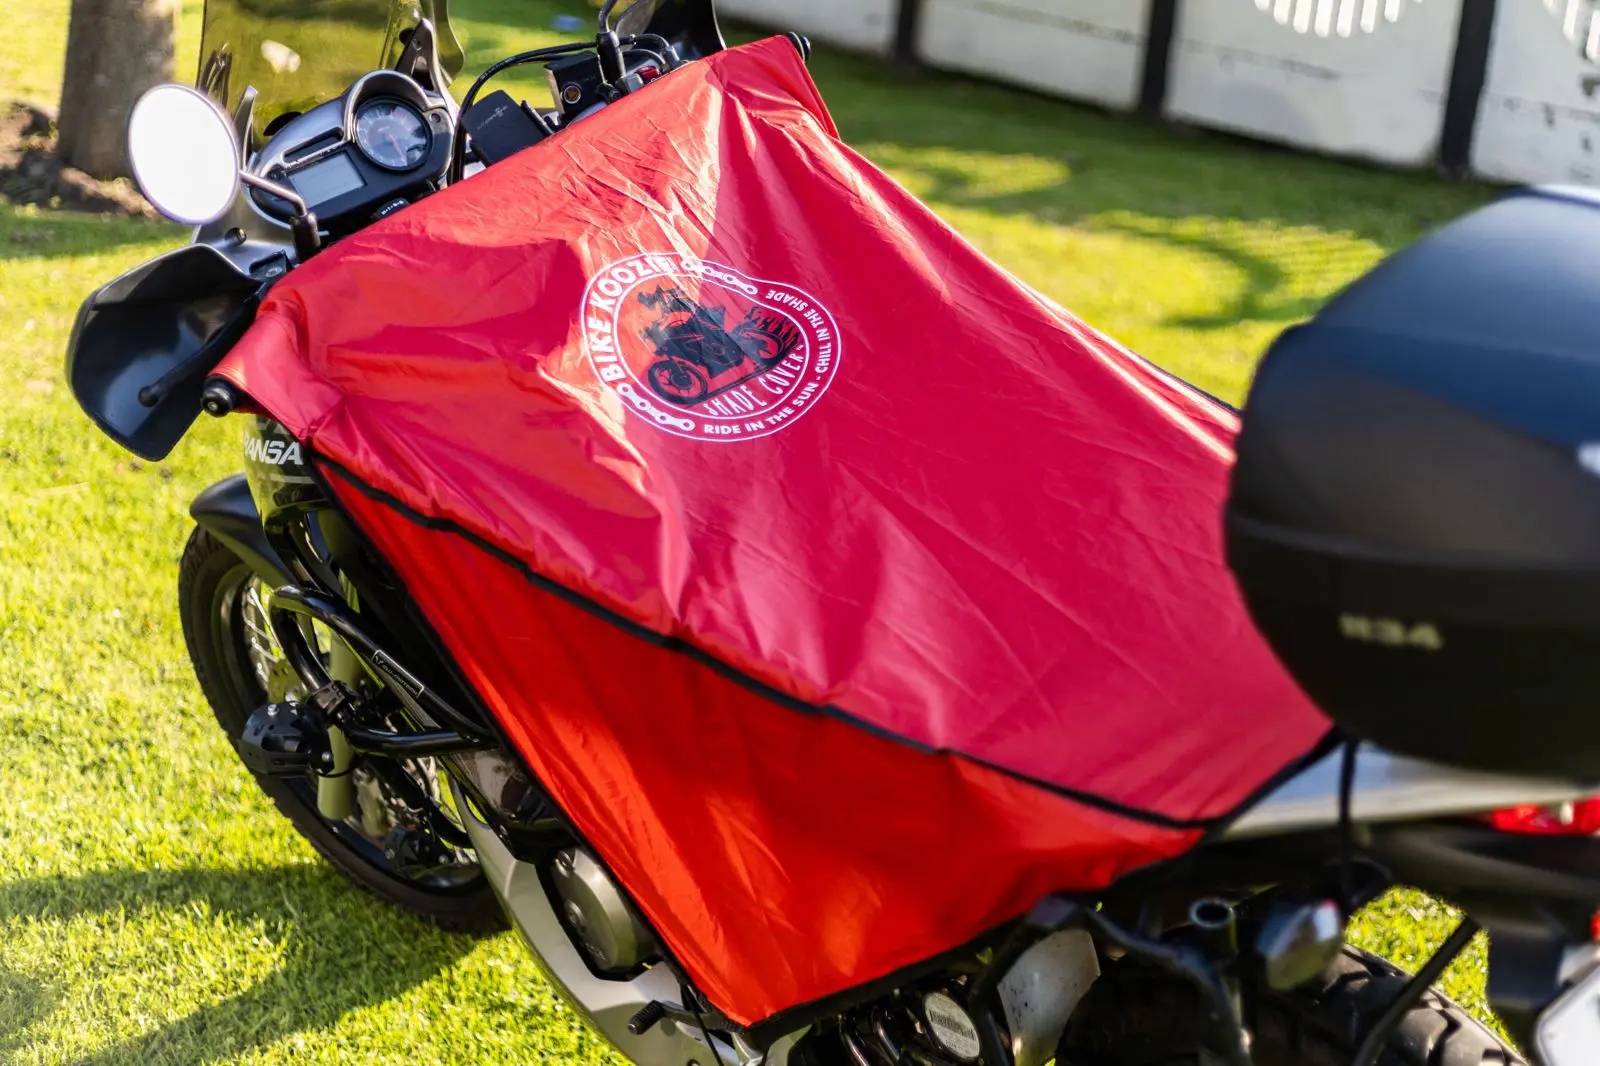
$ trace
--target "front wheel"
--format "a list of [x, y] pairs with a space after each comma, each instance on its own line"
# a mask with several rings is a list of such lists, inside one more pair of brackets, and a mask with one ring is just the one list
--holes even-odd
[[[1266, 991], [1256, 998], [1251, 1052], [1255, 1066], [1349, 1066], [1367, 1033], [1408, 980], [1408, 976], [1385, 960], [1348, 946], [1337, 960], [1314, 981], [1288, 992]], [[1194, 990], [1162, 977], [1124, 972], [1125, 962], [1112, 963], [1079, 1006], [1058, 1050], [1057, 1066], [1213, 1066], [1221, 1060], [1202, 1046], [1203, 1020]], [[1525, 1060], [1460, 1006], [1431, 990], [1404, 1018], [1378, 1056], [1378, 1066], [1526, 1066]]]
[[647, 377], [651, 387], [657, 394], [667, 401], [680, 406], [691, 406], [705, 399], [711, 387], [705, 371], [697, 365], [679, 357], [664, 357], [651, 364], [647, 370]]
[[[314, 779], [256, 776], [256, 781], [292, 825], [326, 861], [349, 879], [388, 902], [452, 931], [485, 933], [504, 927], [502, 911], [487, 881], [470, 852], [455, 852], [424, 871], [398, 867], [390, 860], [394, 813], [405, 808], [379, 776], [363, 769], [356, 767], [357, 812], [342, 821], [328, 821], [318, 811]], [[203, 529], [192, 533], [181, 560], [178, 587], [183, 633], [198, 682], [218, 722], [230, 741], [237, 741], [250, 714], [266, 703], [292, 701], [302, 695], [300, 682], [270, 632], [262, 602], [265, 587], [244, 561]], [[438, 795], [437, 770], [428, 759], [401, 765], [424, 788]]]

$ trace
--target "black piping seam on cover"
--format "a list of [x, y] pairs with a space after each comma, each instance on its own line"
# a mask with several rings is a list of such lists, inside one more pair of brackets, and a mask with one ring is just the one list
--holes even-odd
[[[779, 1038], [814, 1023], [872, 1001], [913, 980], [941, 970], [1005, 939], [1016, 919], [1005, 921], [968, 941], [878, 977], [806, 1003], [794, 1005], [749, 1025], [734, 1024], [739, 1033], [765, 1052]], [[471, 703], [489, 722], [518, 766], [548, 795], [549, 790], [522, 757], [497, 718], [484, 703], [410, 593], [402, 579], [337, 496], [317, 463], [325, 465], [366, 495], [365, 488], [337, 463], [315, 454], [309, 468], [329, 507], [339, 512], [388, 579], [407, 597], [406, 609], [441, 662]], [[560, 821], [578, 844], [587, 850], [635, 910], [645, 913], [597, 849], [559, 804], [554, 805]], [[680, 981], [694, 985], [688, 971], [660, 937], [658, 946]], [[371, 497], [387, 503], [380, 495]]]
[[[966, 943], [919, 962], [902, 967], [884, 976], [810, 1002], [788, 1007], [749, 1027], [751, 1039], [759, 1043], [776, 1038], [852, 1007], [863, 1005], [922, 976], [939, 971], [951, 962], [971, 957], [984, 948], [1000, 944], [1016, 924], [1020, 916], [1000, 924]], [[1292, 761], [1225, 817], [1219, 818], [1203, 837], [1181, 855], [1141, 868], [1138, 872], [1157, 882], [1170, 879], [1177, 871], [1192, 867], [1205, 847], [1216, 840], [1234, 821], [1265, 796], [1336, 748], [1344, 740], [1338, 730], [1331, 729], [1307, 754]], [[1083, 896], [1092, 897], [1094, 892], [1084, 892]]]
[[[519, 560], [450, 521], [430, 518], [382, 491], [368, 485], [336, 461], [310, 451], [319, 480], [326, 478], [315, 466], [320, 464], [362, 493], [427, 528], [455, 533], [510, 565], [538, 587], [653, 644], [675, 647], [752, 691], [804, 713], [818, 713], [818, 709], [748, 677], [679, 641], [655, 633], [537, 574]], [[748, 1025], [738, 1025], [738, 1032], [763, 1049], [782, 1036], [876, 999], [889, 992], [1002, 941], [1021, 916], [1002, 922], [964, 943], [856, 985], [804, 1003], [793, 1005]], [[1317, 760], [1338, 742], [1338, 732], [1330, 730], [1308, 753], [1292, 761], [1231, 812], [1212, 820], [1201, 840], [1172, 862], [1184, 863], [1259, 800]], [[438, 634], [417, 609], [414, 614], [431, 643], [476, 702], [478, 698], [472, 686], [466, 682]], [[323, 487], [330, 506], [337, 508], [380, 560], [399, 589], [406, 586], [327, 485]], [[928, 751], [933, 750], [838, 712], [840, 719], [890, 741]], [[562, 820], [574, 835], [598, 860], [599, 853], [562, 811]], [[687, 971], [669, 954], [669, 960], [681, 978], [687, 980]], [[1047, 791], [1065, 793], [1056, 786], [1041, 784]], [[501, 728], [493, 714], [488, 714], [498, 732]], [[997, 767], [993, 768], [1012, 777], [1021, 776]], [[1152, 869], [1168, 866], [1159, 862]]]
[[[325, 458], [312, 454], [313, 462], [306, 467], [323, 496], [327, 506], [341, 516], [384, 575], [405, 597], [404, 611], [417, 628], [470, 707], [489, 723], [488, 728], [501, 743], [503, 750], [552, 803], [558, 820], [573, 839], [600, 866], [629, 905], [643, 915], [643, 909], [593, 844], [560, 805], [555, 803], [549, 789], [518, 750], [499, 719], [482, 699], [412, 595], [398, 573], [334, 492], [325, 473], [317, 468], [317, 460], [334, 467]], [[665, 943], [658, 943], [658, 948], [681, 981], [689, 981], [687, 969]], [[521, 856], [513, 854], [515, 861], [526, 862]]]
[[[1203, 819], [1180, 819], [1039, 779], [960, 751], [932, 746], [894, 733], [835, 706], [810, 704], [756, 679], [682, 639], [658, 633], [533, 570], [527, 563], [454, 521], [425, 515], [387, 492], [370, 485], [336, 461], [317, 452], [315, 459], [363, 495], [379, 502], [424, 528], [453, 533], [512, 567], [535, 586], [650, 644], [683, 654], [759, 696], [799, 713], [833, 718], [884, 740], [925, 753], [959, 758], [1097, 810], [1164, 829], [1207, 832], [1232, 821], [1259, 797], [1257, 793], [1222, 815]], [[1325, 737], [1306, 755], [1300, 756], [1273, 776], [1273, 787], [1302, 768], [1310, 754], [1322, 749]]]
[[[740, 1034], [764, 1051], [781, 1037], [849, 1009], [866, 1004], [911, 981], [939, 971], [1003, 940], [1015, 923], [1015, 918], [1001, 923], [966, 942], [867, 981], [805, 1003], [790, 1006], [749, 1025], [733, 1023]], [[548, 795], [549, 790], [522, 757], [496, 717], [484, 703], [410, 593], [403, 580], [333, 491], [324, 472], [316, 468], [319, 461], [365, 494], [364, 487], [339, 465], [316, 454], [308, 468], [330, 507], [339, 512], [388, 579], [407, 597], [406, 611], [474, 708], [486, 718], [520, 768]], [[593, 844], [557, 803], [558, 818], [579, 845], [586, 849], [637, 911], [645, 913]], [[694, 985], [688, 971], [662, 938], [657, 945], [681, 982]]]

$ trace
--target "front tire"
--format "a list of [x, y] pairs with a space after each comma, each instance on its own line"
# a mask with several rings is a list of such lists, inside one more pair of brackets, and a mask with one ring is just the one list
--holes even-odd
[[[259, 605], [250, 603], [259, 583], [246, 563], [204, 529], [196, 528], [188, 541], [180, 565], [178, 587], [182, 628], [196, 677], [219, 725], [233, 743], [241, 734], [248, 716], [265, 703], [294, 698], [295, 677], [286, 664], [266, 664], [249, 653], [250, 627], [260, 628]], [[313, 780], [255, 775], [257, 783], [294, 827], [329, 864], [352, 881], [382, 899], [451, 931], [480, 934], [504, 928], [504, 915], [485, 877], [475, 868], [449, 880], [413, 881], [389, 866], [382, 843], [364, 834], [356, 817], [335, 823], [324, 819], [317, 809]]]
[[[1349, 1066], [1365, 1035], [1409, 979], [1404, 972], [1376, 956], [1349, 946], [1318, 979], [1288, 992], [1263, 991], [1256, 999], [1251, 1053], [1256, 1066]], [[1112, 963], [1079, 1007], [1058, 1051], [1058, 1066], [1211, 1066], [1221, 1060], [1201, 1047], [1202, 1022], [1196, 996], [1189, 987], [1155, 975], [1141, 980], [1121, 970], [1127, 963]], [[1401, 1022], [1380, 1054], [1377, 1066], [1528, 1066], [1511, 1048], [1457, 1004], [1430, 990]]]
[[666, 357], [653, 362], [647, 369], [647, 377], [651, 387], [660, 397], [678, 406], [692, 406], [704, 400], [710, 391], [709, 379], [703, 369], [687, 360], [677, 357]]

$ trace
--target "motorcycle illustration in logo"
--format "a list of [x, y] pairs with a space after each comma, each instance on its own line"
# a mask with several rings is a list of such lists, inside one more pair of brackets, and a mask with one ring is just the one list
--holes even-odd
[[662, 399], [683, 406], [693, 406], [715, 393], [736, 386], [776, 364], [803, 343], [799, 328], [780, 315], [753, 306], [733, 329], [726, 328], [727, 306], [701, 305], [689, 298], [680, 288], [661, 285], [635, 297], [643, 306], [658, 311], [658, 318], [643, 330], [643, 336], [654, 346], [657, 358], [646, 370], [647, 382]]
[[793, 422], [823, 396], [835, 373], [839, 355], [839, 336], [832, 314], [807, 293], [790, 285], [752, 278], [727, 265], [676, 254], [642, 254], [611, 264], [591, 278], [583, 300], [584, 345], [595, 372], [632, 410], [669, 433], [704, 440], [736, 440], [766, 436]]

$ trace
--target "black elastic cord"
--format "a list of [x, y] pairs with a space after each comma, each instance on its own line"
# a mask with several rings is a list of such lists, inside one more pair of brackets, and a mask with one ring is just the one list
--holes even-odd
[[693, 1013], [707, 1048], [714, 1058], [720, 1059], [710, 1031], [700, 1008], [698, 991], [689, 985], [686, 980], [680, 980], [680, 997], [688, 1009]]
[[[891, 732], [832, 705], [812, 705], [760, 681], [678, 637], [657, 632], [535, 571], [526, 561], [453, 520], [425, 514], [390, 493], [368, 484], [362, 477], [323, 453], [316, 456], [319, 469], [334, 474], [356, 491], [380, 503], [426, 529], [451, 532], [510, 567], [534, 585], [573, 606], [651, 644], [686, 655], [751, 692], [797, 712], [825, 715], [912, 750], [960, 758], [1080, 803], [1125, 818], [1169, 829], [1215, 831], [1300, 771], [1296, 760], [1234, 809], [1221, 817], [1203, 818], [1174, 817], [1016, 771], [959, 750], [934, 747]], [[819, 1001], [832, 1005], [833, 996], [801, 1005], [809, 1009]], [[1329, 742], [1321, 738], [1312, 753], [1321, 753]], [[785, 1015], [782, 1022], [787, 1025], [796, 1017], [812, 1017], [808, 1014]], [[920, 962], [910, 969], [922, 973]]]
[[1352, 738], [1346, 742], [1342, 757], [1339, 785], [1339, 875], [1340, 905], [1347, 919], [1352, 916], [1355, 894], [1353, 882], [1354, 844], [1354, 829], [1352, 815], [1353, 791], [1360, 741]]
[[1464, 915], [1461, 922], [1440, 947], [1401, 990], [1366, 1036], [1352, 1061], [1354, 1066], [1375, 1066], [1385, 1046], [1404, 1018], [1474, 937], [1480, 928], [1476, 920]]
[[474, 82], [462, 99], [458, 111], [448, 179], [451, 185], [460, 180], [464, 169], [465, 149], [464, 116], [475, 101], [480, 90], [492, 77], [511, 67], [539, 61], [593, 48], [593, 44], [589, 42], [574, 42], [568, 44], [538, 49], [509, 56], [491, 65]]
[[[484, 85], [494, 76], [511, 67], [540, 61], [594, 48], [593, 42], [573, 42], [568, 44], [548, 47], [515, 54], [494, 63], [477, 78], [462, 99], [458, 111], [448, 178], [449, 183], [453, 184], [461, 179], [465, 163], [464, 117]], [[629, 51], [642, 52], [657, 61], [663, 74], [675, 68], [676, 51], [667, 39], [657, 34], [631, 35], [620, 42], [626, 47], [647, 39], [660, 42], [663, 48], [662, 52], [642, 47], [629, 47]], [[554, 132], [544, 118], [535, 111], [535, 118], [549, 136]]]

